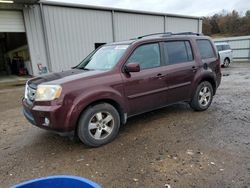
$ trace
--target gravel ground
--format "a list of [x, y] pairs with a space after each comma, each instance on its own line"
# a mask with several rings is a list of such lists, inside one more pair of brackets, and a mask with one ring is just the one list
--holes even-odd
[[0, 187], [4, 188], [22, 181], [43, 176], [62, 174], [82, 176], [90, 179], [102, 185], [106, 188], [141, 187], [149, 188], [153, 187], [162, 188], [168, 183], [172, 187], [250, 187], [250, 64], [234, 64], [229, 68], [222, 70], [224, 75], [221, 84], [210, 108], [204, 112], [193, 112], [187, 104], [179, 104], [132, 118], [122, 129], [118, 137], [111, 143], [99, 148], [89, 148], [80, 143], [73, 142], [68, 137], [62, 137], [35, 127], [28, 123], [22, 115], [21, 99], [24, 87], [0, 89]]

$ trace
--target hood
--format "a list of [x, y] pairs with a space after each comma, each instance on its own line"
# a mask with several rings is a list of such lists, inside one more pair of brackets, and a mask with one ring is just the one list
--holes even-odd
[[72, 80], [81, 78], [86, 77], [92, 76], [100, 73], [104, 71], [92, 70], [87, 70], [75, 69], [71, 69], [71, 70], [60, 72], [47, 74], [45, 75], [36, 77], [28, 81], [28, 84], [31, 88], [36, 89], [39, 84], [47, 82], [52, 82], [56, 84], [60, 84], [64, 83], [68, 81], [72, 81]]

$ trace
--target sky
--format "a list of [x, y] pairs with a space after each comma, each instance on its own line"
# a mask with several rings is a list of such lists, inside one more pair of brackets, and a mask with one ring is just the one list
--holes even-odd
[[105, 6], [118, 8], [138, 10], [158, 12], [178, 14], [194, 16], [209, 16], [222, 11], [223, 9], [227, 11], [237, 10], [241, 15], [244, 15], [245, 11], [250, 9], [250, 0], [49, 0], [51, 1], [86, 4], [89, 5]]

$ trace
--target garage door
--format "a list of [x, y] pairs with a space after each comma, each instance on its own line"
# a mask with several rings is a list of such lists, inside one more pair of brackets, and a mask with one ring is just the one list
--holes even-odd
[[25, 32], [24, 21], [23, 16], [21, 11], [0, 11], [0, 32]]

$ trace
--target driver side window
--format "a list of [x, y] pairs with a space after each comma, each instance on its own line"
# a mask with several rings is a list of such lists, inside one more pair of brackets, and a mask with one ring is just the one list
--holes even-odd
[[160, 65], [160, 52], [159, 45], [158, 43], [154, 43], [152, 44], [148, 44], [142, 45], [135, 49], [135, 50], [132, 54], [127, 61], [127, 64], [133, 62], [135, 62], [139, 64], [141, 69], [147, 69], [157, 67], [161, 66]]

